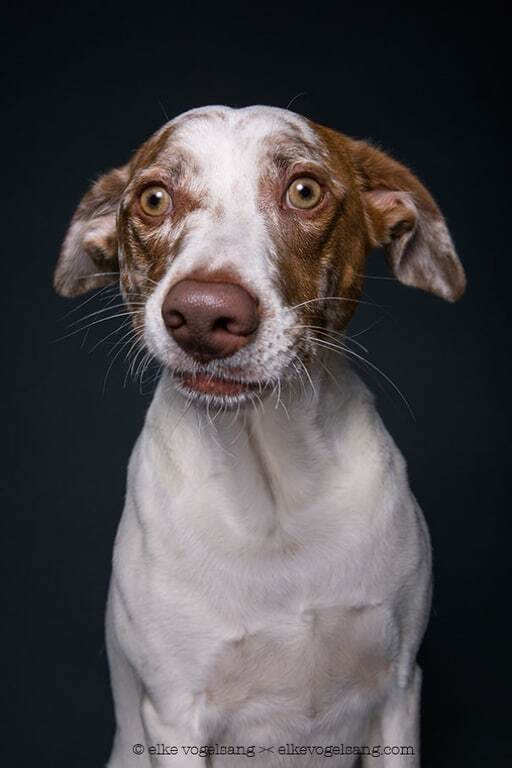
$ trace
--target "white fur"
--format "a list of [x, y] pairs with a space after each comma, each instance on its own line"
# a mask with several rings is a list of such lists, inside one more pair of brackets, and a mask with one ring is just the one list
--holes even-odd
[[[278, 745], [411, 746], [415, 755], [370, 757], [363, 764], [385, 768], [419, 765], [417, 726], [420, 676], [415, 659], [428, 614], [430, 590], [430, 547], [423, 517], [409, 489], [404, 461], [375, 411], [372, 396], [347, 366], [326, 358], [336, 383], [318, 367], [303, 390], [286, 384], [258, 408], [214, 414], [192, 406], [176, 390], [168, 373], [163, 374], [129, 465], [126, 504], [116, 540], [107, 621], [107, 634], [118, 729], [109, 766], [239, 766], [247, 762], [262, 766], [355, 766], [355, 757], [279, 756]], [[313, 146], [315, 137], [306, 122], [278, 109], [224, 110], [225, 121], [209, 119], [178, 118], [179, 140], [197, 160], [198, 185], [206, 189], [213, 205], [222, 207], [223, 215], [214, 219], [208, 209], [191, 214], [192, 227], [182, 250], [146, 305], [146, 342], [153, 353], [170, 368], [193, 366], [164, 331], [160, 308], [168, 286], [207, 262], [223, 269], [232, 265], [265, 304], [266, 318], [257, 341], [218, 366], [243, 368], [247, 380], [265, 380], [281, 376], [293, 359], [294, 312], [282, 306], [272, 285], [273, 249], [258, 209], [256, 184], [264, 137], [290, 119]], [[181, 746], [214, 744], [256, 746], [255, 758], [186, 756]], [[178, 756], [149, 757], [147, 747], [178, 745]], [[145, 755], [135, 758], [131, 749], [138, 742], [146, 747]], [[258, 752], [260, 746], [273, 746], [274, 752]]]
[[188, 112], [171, 122], [176, 128], [172, 138], [174, 146], [187, 153], [194, 167], [193, 189], [205, 196], [204, 207], [190, 214], [186, 221], [188, 233], [177, 257], [147, 303], [145, 315], [145, 341], [148, 348], [158, 360], [174, 369], [195, 370], [192, 361], [178, 346], [166, 331], [161, 314], [162, 302], [170, 287], [197, 270], [232, 270], [246, 287], [259, 297], [263, 311], [263, 318], [255, 342], [227, 360], [209, 365], [218, 374], [229, 376], [243, 367], [246, 380], [275, 380], [284, 374], [294, 357], [294, 327], [299, 322], [296, 314], [282, 305], [274, 284], [276, 265], [274, 246], [267, 231], [265, 215], [260, 208], [260, 191], [258, 187], [263, 167], [268, 164], [269, 141], [282, 142], [290, 132], [307, 143], [308, 152], [298, 143], [296, 161], [307, 160], [310, 164], [321, 160], [323, 151], [314, 132], [304, 119], [285, 110], [267, 107], [254, 107], [238, 110], [221, 107], [209, 107]]

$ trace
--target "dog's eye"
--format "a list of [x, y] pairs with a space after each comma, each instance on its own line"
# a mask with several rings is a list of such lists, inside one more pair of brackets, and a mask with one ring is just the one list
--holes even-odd
[[302, 209], [310, 209], [317, 205], [321, 198], [322, 194], [322, 190], [320, 184], [314, 179], [307, 177], [295, 178], [287, 189], [287, 201], [292, 207]]
[[160, 216], [167, 211], [170, 206], [171, 199], [167, 191], [162, 186], [153, 186], [145, 189], [140, 196], [140, 205], [144, 213], [150, 216]]

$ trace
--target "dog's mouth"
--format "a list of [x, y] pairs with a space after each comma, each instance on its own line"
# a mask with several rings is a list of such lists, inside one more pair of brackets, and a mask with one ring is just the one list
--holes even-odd
[[206, 399], [213, 399], [225, 401], [239, 401], [255, 393], [262, 393], [266, 386], [263, 382], [244, 381], [246, 380], [217, 376], [204, 372], [193, 372], [175, 371], [173, 375], [179, 389], [188, 394], [199, 395]]

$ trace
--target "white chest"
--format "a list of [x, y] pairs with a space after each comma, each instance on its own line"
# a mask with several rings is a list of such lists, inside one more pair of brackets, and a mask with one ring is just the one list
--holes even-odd
[[296, 545], [262, 559], [250, 546], [245, 554], [240, 548], [227, 560], [223, 551], [202, 541], [201, 548], [195, 536], [177, 540], [160, 535], [156, 557], [148, 557], [147, 535], [130, 533], [131, 561], [124, 550], [115, 571], [117, 577], [119, 634], [125, 637], [129, 655], [148, 689], [163, 688], [179, 695], [185, 688], [199, 695], [206, 718], [221, 722], [257, 720], [261, 711], [295, 724], [334, 722], [367, 708], [384, 693], [398, 649], [398, 634], [389, 606], [370, 594], [370, 584], [365, 598], [353, 585], [356, 580], [351, 562], [343, 563], [344, 552], [324, 535], [312, 536], [308, 545]]
[[[346, 423], [342, 447], [327, 439], [314, 450], [311, 423], [305, 437], [279, 450], [281, 435], [273, 429], [258, 455], [249, 440], [232, 459], [218, 460], [218, 446], [199, 440], [192, 427], [168, 444], [164, 412], [137, 446], [131, 462], [127, 501], [116, 544], [112, 598], [113, 618], [120, 643], [142, 681], [143, 687], [175, 713], [190, 706], [199, 720], [253, 729], [263, 718], [271, 730], [278, 722], [282, 732], [306, 733], [310, 728], [339, 733], [340, 722], [363, 722], [374, 704], [384, 695], [398, 655], [399, 637], [395, 587], [405, 566], [394, 548], [400, 545], [397, 528], [387, 511], [399, 489], [391, 462], [379, 459], [383, 437], [372, 438], [360, 418], [355, 426]], [[415, 551], [411, 541], [404, 551]]]

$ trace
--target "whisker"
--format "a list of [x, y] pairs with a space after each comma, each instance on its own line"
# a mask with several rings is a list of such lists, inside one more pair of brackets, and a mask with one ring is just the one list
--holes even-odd
[[384, 318], [382, 317], [380, 318], [379, 318], [363, 329], [353, 334], [348, 337], [352, 340], [361, 335], [367, 332], [379, 324], [383, 322]]
[[123, 383], [123, 388], [126, 387], [127, 381], [129, 377], [135, 378], [134, 373], [136, 362], [140, 355], [145, 353], [145, 349], [141, 341], [140, 335], [135, 340], [132, 345], [129, 349], [125, 357], [125, 361], [128, 361], [131, 355], [133, 354], [132, 358], [131, 363], [126, 372]]
[[142, 395], [142, 387], [143, 377], [145, 372], [152, 361], [152, 356], [147, 349], [146, 352], [141, 362], [137, 368], [135, 375], [135, 379], [139, 381], [139, 391]]
[[149, 367], [153, 361], [152, 355], [148, 351], [146, 354], [146, 362], [142, 367], [139, 373], [139, 390], [142, 395], [142, 388], [143, 384], [144, 376]]
[[119, 271], [115, 272], [111, 271], [113, 272], [101, 272], [91, 273], [77, 277], [76, 279], [79, 280], [85, 280], [94, 277], [117, 276], [121, 275]]
[[80, 344], [80, 349], [82, 349], [84, 348], [88, 337], [89, 332], [88, 328], [85, 332]]
[[306, 390], [304, 381], [300, 370], [296, 365], [294, 360], [292, 360], [291, 363], [296, 373], [301, 386], [304, 394], [306, 394]]
[[[146, 392], [144, 389], [144, 384], [149, 388], [159, 379], [162, 370], [164, 366], [163, 364], [159, 364], [156, 368], [155, 373], [148, 379], [144, 382], [145, 370], [140, 382], [139, 392], [143, 395], [148, 394], [149, 389]], [[150, 363], [156, 363], [156, 360], [150, 355]], [[149, 363], [148, 366], [149, 369]]]
[[126, 326], [131, 324], [131, 319], [127, 318], [120, 326], [116, 328], [94, 344], [94, 346], [89, 350], [89, 354], [95, 351], [97, 347], [98, 347], [109, 339], [109, 338], [123, 330]]
[[[74, 307], [65, 314], [63, 315], [62, 320], [66, 319], [66, 318], [75, 313], [90, 302], [95, 299], [100, 297], [100, 295], [111, 292], [118, 287], [114, 285], [107, 285], [100, 289], [99, 289], [82, 301], [78, 306]], [[102, 298], [105, 299], [104, 295]]]
[[320, 359], [318, 361], [321, 366], [323, 369], [331, 379], [336, 386], [337, 387], [339, 387], [339, 383], [335, 376], [333, 374], [329, 367]]
[[282, 399], [280, 403], [280, 404], [284, 411], [288, 421], [290, 421], [290, 415]]
[[[125, 343], [121, 345], [119, 349], [116, 353], [112, 358], [106, 372], [104, 379], [102, 388], [102, 392], [105, 393], [108, 379], [110, 373], [116, 360], [120, 355], [128, 344], [132, 341], [133, 335], [125, 342]], [[130, 329], [129, 334], [136, 333], [135, 329]], [[139, 338], [141, 335], [139, 331]], [[139, 342], [139, 339], [136, 341]]]
[[396, 384], [376, 365], [347, 347], [340, 345], [336, 345], [330, 342], [320, 339], [313, 338], [312, 341], [325, 348], [342, 354], [344, 352], [351, 355], [371, 368], [381, 375], [393, 388], [398, 394], [406, 406], [413, 420], [416, 421], [416, 418], [412, 409], [408, 401]]
[[354, 273], [356, 277], [361, 277], [365, 279], [385, 280], [389, 281], [400, 282], [396, 277], [390, 276], [382, 276], [374, 275], [362, 274]]
[[[143, 380], [143, 385], [146, 387], [142, 389], [142, 394], [146, 395], [148, 392], [153, 390], [157, 383], [160, 379], [162, 371], [164, 367], [163, 364], [158, 364], [153, 368], [153, 372], [151, 376], [144, 381]], [[153, 358], [152, 363], [157, 363]]]
[[[130, 322], [130, 327], [126, 333], [119, 339], [114, 343], [108, 353], [109, 357], [113, 352], [121, 343], [124, 349], [124, 347], [128, 344], [139, 334], [142, 336], [143, 330], [143, 326], [131, 326]], [[122, 344], [126, 338], [126, 337], [130, 337], [126, 341]]]
[[277, 410], [280, 402], [281, 396], [281, 381], [279, 376], [276, 383], [277, 385], [277, 401], [275, 406], [275, 410]]
[[115, 319], [119, 317], [124, 317], [131, 314], [131, 312], [127, 311], [128, 312], [118, 313], [108, 317], [99, 319], [83, 327], [77, 329], [56, 339], [51, 340], [50, 343], [56, 343], [64, 340], [71, 337], [100, 323]]
[[308, 300], [288, 308], [292, 311], [304, 306], [317, 302], [330, 301], [348, 302], [352, 302], [360, 304], [380, 308], [384, 305], [379, 305], [372, 301], [363, 301], [359, 299], [353, 299], [345, 297], [320, 297]]
[[307, 95], [307, 92], [303, 91], [298, 93], [294, 96], [291, 98], [286, 107], [287, 110], [289, 110], [295, 101], [301, 97]]
[[300, 357], [296, 357], [296, 359], [302, 366], [303, 367], [310, 384], [315, 397], [316, 399], [317, 395], [317, 392], [309, 372], [307, 368], [304, 363]]
[[173, 437], [174, 433], [180, 424], [183, 419], [191, 408], [193, 401], [193, 397], [188, 397], [185, 403], [183, 410], [175, 424], [170, 433], [169, 438]]
[[352, 337], [347, 336], [341, 332], [337, 332], [332, 330], [326, 330], [323, 326], [319, 326], [304, 324], [300, 324], [291, 327], [290, 330], [299, 329], [308, 329], [315, 330], [315, 332], [320, 332], [328, 338], [330, 338], [336, 342], [341, 338], [351, 341], [368, 354], [368, 350], [365, 346], [358, 342], [354, 341]]
[[[90, 318], [110, 311], [116, 309], [123, 307], [128, 309], [125, 301], [115, 305], [110, 305], [90, 313], [78, 319], [67, 325], [67, 328], [71, 328], [85, 321]], [[134, 306], [144, 306], [146, 303], [142, 302], [135, 304], [132, 302], [130, 303]]]

